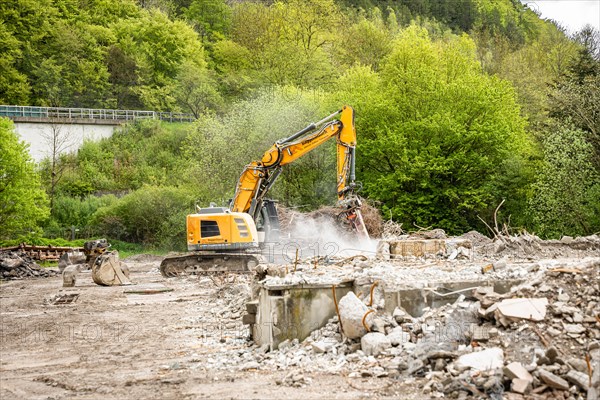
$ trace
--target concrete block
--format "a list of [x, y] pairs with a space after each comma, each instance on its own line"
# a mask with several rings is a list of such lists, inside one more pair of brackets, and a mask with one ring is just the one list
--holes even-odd
[[324, 341], [319, 341], [311, 343], [312, 348], [315, 353], [326, 353], [330, 351], [333, 347], [335, 343]]
[[428, 240], [406, 240], [390, 241], [390, 252], [392, 256], [401, 257], [411, 256], [416, 257], [432, 256], [441, 255], [445, 255], [446, 251], [446, 244], [444, 240], [438, 239], [432, 239]]
[[[348, 292], [339, 302], [338, 306], [341, 320], [344, 332], [345, 335], [350, 338], [359, 338], [366, 334], [367, 332], [362, 322], [364, 316], [368, 310], [367, 306], [352, 292]], [[374, 313], [372, 313], [367, 316], [367, 324], [370, 318], [374, 317]]]
[[552, 388], [563, 390], [569, 390], [569, 385], [567, 381], [545, 370], [539, 369], [539, 375], [540, 379], [547, 385]]
[[502, 349], [496, 347], [494, 348], [489, 348], [485, 350], [471, 353], [460, 356], [457, 361], [457, 365], [461, 367], [469, 367], [473, 369], [483, 371], [491, 369], [501, 368], [503, 365], [503, 353]]
[[361, 338], [361, 348], [365, 355], [371, 355], [375, 356], [392, 346], [390, 339], [383, 334], [378, 332], [372, 332], [368, 333]]
[[[512, 362], [503, 368], [504, 375], [510, 379], [515, 379], [526, 380], [532, 382], [534, 377], [525, 369], [521, 363], [517, 362]], [[523, 393], [522, 391], [518, 393]]]
[[517, 298], [513, 299], [506, 299], [497, 304], [498, 306], [496, 315], [501, 318], [504, 317], [510, 319], [524, 319], [536, 321], [541, 321], [545, 318], [546, 312], [546, 307], [548, 303], [547, 298]]
[[589, 390], [589, 376], [586, 374], [579, 371], [571, 370], [565, 375], [565, 380], [575, 385], [581, 389], [585, 391]]
[[519, 379], [517, 378], [512, 380], [511, 386], [511, 390], [514, 392], [521, 394], [526, 394], [530, 392], [532, 387], [532, 381], [524, 379]]

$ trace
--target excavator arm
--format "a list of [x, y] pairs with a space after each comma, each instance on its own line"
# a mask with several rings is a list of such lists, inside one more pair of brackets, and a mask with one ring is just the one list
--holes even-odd
[[[275, 182], [281, 171], [282, 167], [295, 161], [335, 136], [337, 141], [337, 187], [338, 203], [345, 208], [346, 217], [361, 236], [368, 236], [360, 211], [360, 201], [356, 195], [355, 168], [356, 133], [354, 125], [354, 113], [352, 108], [345, 105], [342, 109], [288, 137], [277, 142], [263, 154], [261, 160], [253, 162], [246, 166], [238, 181], [235, 194], [230, 207], [231, 211], [249, 213], [256, 221], [262, 208], [267, 193]], [[338, 119], [334, 118], [339, 115]]]

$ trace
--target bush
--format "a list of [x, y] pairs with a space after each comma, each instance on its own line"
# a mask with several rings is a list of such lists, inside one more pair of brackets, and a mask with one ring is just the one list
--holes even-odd
[[194, 201], [194, 195], [188, 190], [171, 187], [160, 187], [146, 186], [127, 195], [108, 206], [98, 209], [93, 218], [93, 222], [97, 224], [105, 236], [108, 238], [143, 244], [149, 246], [182, 250], [185, 249], [185, 237], [186, 233], [185, 220], [186, 215], [193, 211]]

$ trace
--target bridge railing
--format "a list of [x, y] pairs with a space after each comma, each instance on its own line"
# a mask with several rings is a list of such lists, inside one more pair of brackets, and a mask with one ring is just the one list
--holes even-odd
[[71, 119], [112, 120], [125, 121], [143, 119], [158, 119], [171, 122], [191, 122], [196, 119], [192, 114], [168, 112], [160, 112], [140, 110], [89, 109], [79, 108], [45, 107], [27, 106], [0, 105], [0, 117], [5, 117], [12, 118], [18, 117], [29, 118], [44, 118]]

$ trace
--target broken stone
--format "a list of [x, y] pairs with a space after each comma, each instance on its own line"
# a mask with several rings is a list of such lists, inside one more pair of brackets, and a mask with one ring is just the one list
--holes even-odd
[[390, 260], [391, 255], [390, 254], [390, 243], [385, 241], [379, 241], [377, 245], [376, 252], [377, 257], [386, 260]]
[[74, 287], [76, 283], [77, 274], [80, 272], [79, 266], [77, 265], [72, 265], [65, 267], [62, 274], [63, 276], [63, 287]]
[[[503, 371], [505, 376], [506, 376], [510, 379], [526, 380], [533, 383], [533, 376], [525, 369], [521, 363], [517, 362], [513, 362], [504, 367]], [[518, 393], [523, 393], [522, 391]]]
[[506, 299], [497, 304], [498, 308], [496, 312], [497, 319], [507, 318], [508, 320], [515, 319], [524, 319], [536, 321], [541, 321], [545, 318], [548, 301], [546, 298], [516, 298], [514, 299]]
[[397, 346], [400, 345], [405, 342], [409, 341], [410, 337], [408, 333], [405, 333], [401, 327], [395, 327], [387, 336], [393, 346]]
[[552, 388], [563, 390], [569, 390], [569, 385], [567, 381], [555, 375], [554, 374], [543, 369], [540, 369], [538, 372], [540, 379], [547, 385]]
[[500, 271], [505, 269], [507, 265], [507, 264], [506, 260], [502, 259], [493, 263], [493, 266], [495, 271]]
[[371, 315], [367, 316], [367, 319], [370, 319], [370, 325], [369, 326], [371, 331], [376, 332], [384, 333], [385, 335], [385, 329], [386, 323], [382, 318], [375, 316], [375, 317], [371, 319], [369, 318], [370, 316]]
[[529, 393], [531, 391], [532, 385], [532, 381], [529, 380], [516, 378], [512, 380], [511, 385], [511, 390], [516, 393], [525, 394]]
[[570, 382], [585, 391], [589, 390], [589, 377], [587, 374], [574, 370], [570, 370], [565, 376], [566, 381]]
[[438, 358], [435, 362], [434, 367], [434, 371], [443, 371], [445, 368], [447, 364], [446, 361], [442, 358]]
[[[338, 306], [344, 333], [347, 337], [353, 339], [362, 337], [368, 332], [363, 325], [363, 318], [368, 310], [367, 306], [361, 301], [356, 296], [353, 292], [348, 292], [339, 302]], [[369, 323], [371, 318], [375, 315], [372, 313], [367, 316], [367, 323]]]
[[476, 324], [472, 324], [471, 327], [470, 331], [471, 335], [471, 339], [478, 342], [481, 341], [485, 341], [489, 340], [490, 337], [488, 331], [488, 327], [484, 326], [479, 326]]
[[410, 361], [408, 368], [408, 374], [411, 375], [420, 374], [425, 366], [424, 362], [420, 359], [414, 359]]
[[585, 332], [586, 328], [583, 326], [579, 324], [563, 324], [564, 328], [567, 333], [576, 334], [580, 334]]
[[368, 333], [361, 338], [361, 348], [365, 355], [371, 355], [375, 356], [387, 349], [391, 347], [392, 345], [388, 337], [381, 333], [377, 332]]
[[539, 292], [547, 292], [552, 290], [552, 287], [546, 284], [542, 284], [538, 289]]
[[572, 236], [563, 236], [560, 240], [561, 242], [565, 244], [569, 244], [573, 243], [574, 239]]
[[482, 308], [486, 309], [496, 303], [500, 300], [500, 295], [496, 293], [491, 293], [486, 295], [480, 300], [480, 304]]
[[460, 367], [470, 367], [470, 368], [483, 371], [491, 369], [501, 368], [503, 365], [503, 351], [499, 348], [495, 347], [480, 351], [467, 354], [460, 356], [457, 360], [457, 365]]
[[550, 347], [546, 350], [545, 354], [545, 358], [546, 356], [550, 362], [550, 363], [554, 363], [556, 359], [558, 356], [558, 352], [556, 348], [554, 347]]
[[403, 310], [397, 307], [396, 307], [393, 312], [393, 317], [398, 324], [402, 323], [405, 319], [407, 317], [407, 313]]
[[567, 362], [571, 367], [577, 371], [582, 372], [587, 372], [587, 363], [583, 360], [581, 360], [576, 358], [572, 358], [567, 361]]
[[334, 344], [330, 342], [322, 341], [316, 341], [318, 342], [313, 342], [311, 345], [314, 352], [317, 353], [326, 353], [330, 351], [333, 348]]
[[570, 298], [570, 296], [569, 295], [565, 293], [562, 293], [557, 296], [557, 300], [563, 302], [568, 302]]

